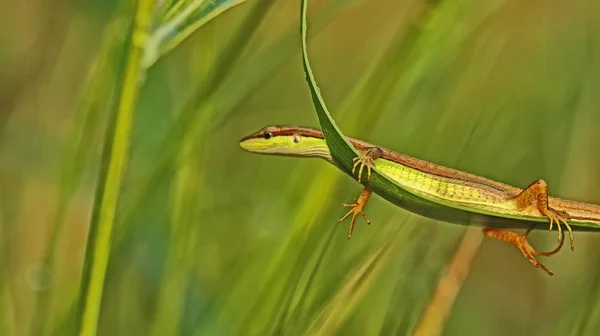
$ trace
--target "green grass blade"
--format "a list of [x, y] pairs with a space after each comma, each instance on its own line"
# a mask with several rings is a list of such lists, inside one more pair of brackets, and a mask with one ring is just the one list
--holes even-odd
[[145, 49], [144, 55], [143, 66], [147, 68], [151, 67], [161, 56], [167, 53], [178, 45], [200, 27], [225, 11], [245, 1], [246, 0], [194, 0], [186, 2], [182, 0], [172, 5], [171, 10], [165, 13], [165, 18], [153, 31]]
[[143, 53], [143, 47], [150, 24], [154, 1], [150, 0], [141, 0], [136, 3], [133, 21], [124, 62], [119, 81], [120, 87], [113, 117], [107, 131], [105, 142], [104, 157], [99, 178], [98, 188], [88, 235], [88, 243], [86, 250], [79, 303], [77, 322], [81, 335], [96, 335], [102, 300], [102, 295], [111, 246], [112, 232], [116, 210], [130, 145], [130, 134], [141, 81], [143, 74], [141, 64]]
[[[370, 189], [392, 203], [410, 211], [427, 217], [447, 222], [464, 225], [471, 225], [507, 228], [522, 228], [528, 226], [533, 222], [548, 222], [546, 218], [526, 216], [500, 215], [492, 212], [475, 209], [448, 203], [439, 202], [423, 198], [406, 190], [384, 177], [375, 170], [370, 180], [364, 184]], [[343, 135], [328, 110], [318, 87], [308, 59], [307, 46], [307, 23], [306, 18], [307, 0], [301, 0], [301, 35], [302, 57], [306, 80], [310, 90], [311, 96], [319, 121], [322, 130], [333, 158], [343, 171], [350, 175], [353, 163], [352, 159], [358, 156], [357, 152]], [[600, 231], [600, 225], [595, 223], [569, 222], [575, 231]], [[547, 228], [544, 226], [535, 226], [538, 230]]]

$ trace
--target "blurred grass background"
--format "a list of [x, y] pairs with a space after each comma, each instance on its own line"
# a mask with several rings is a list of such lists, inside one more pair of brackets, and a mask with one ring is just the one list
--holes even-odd
[[[466, 237], [464, 227], [423, 219], [374, 196], [366, 209], [372, 225], [359, 221], [351, 242], [346, 241], [348, 223], [336, 223], [346, 210], [338, 205], [353, 200], [362, 187], [323, 161], [253, 155], [238, 148], [238, 139], [265, 126], [276, 124], [318, 125], [303, 75], [299, 51], [299, 4], [295, 1], [206, 1], [234, 6], [222, 12], [210, 8], [185, 17], [163, 48], [145, 49], [130, 137], [130, 151], [115, 218], [98, 327], [98, 334], [137, 335], [260, 335], [271, 334], [404, 335], [422, 331], [423, 312], [430, 312], [439, 284], [462, 257], [465, 281], [457, 283], [456, 301], [447, 297], [448, 319], [438, 319], [443, 335], [597, 335], [600, 304], [598, 236], [577, 232], [575, 252], [566, 251], [544, 262], [556, 275], [551, 278], [525, 261], [515, 248], [488, 239], [474, 245], [472, 260], [461, 253]], [[539, 177], [548, 181], [552, 195], [600, 204], [600, 138], [596, 129], [600, 123], [600, 3], [588, 0], [554, 3], [539, 1], [416, 1], [328, 0], [309, 3], [309, 37], [311, 62], [324, 97], [343, 132], [397, 151], [523, 187]], [[112, 121], [134, 8], [128, 1], [32, 1], [0, 4], [0, 331], [1, 335], [62, 335], [76, 332], [80, 281], [94, 200], [104, 158], [102, 149]], [[158, 1], [148, 36], [137, 36], [137, 47], [148, 48], [162, 30], [199, 1]], [[531, 241], [544, 250], [555, 245], [555, 233], [535, 232]]]

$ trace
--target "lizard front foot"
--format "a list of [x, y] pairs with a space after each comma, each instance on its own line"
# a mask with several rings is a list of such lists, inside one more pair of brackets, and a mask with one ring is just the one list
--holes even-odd
[[371, 175], [371, 171], [374, 167], [374, 160], [381, 157], [383, 154], [383, 150], [378, 147], [367, 147], [359, 150], [359, 156], [353, 159], [354, 164], [352, 170], [352, 174], [354, 174], [357, 167], [358, 167], [358, 181], [360, 184], [363, 170], [366, 166], [367, 170], [367, 181], [370, 180]]
[[367, 223], [370, 225], [370, 221], [364, 212], [364, 208], [370, 196], [371, 191], [366, 188], [364, 188], [357, 200], [351, 204], [342, 204], [342, 206], [347, 207], [351, 207], [350, 211], [338, 221], [341, 222], [351, 215], [352, 215], [351, 223], [349, 228], [348, 241], [351, 238], [356, 219], [359, 213], [361, 214]]

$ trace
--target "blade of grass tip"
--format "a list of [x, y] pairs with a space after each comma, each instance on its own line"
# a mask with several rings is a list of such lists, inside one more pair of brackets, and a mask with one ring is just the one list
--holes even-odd
[[401, 225], [396, 234], [388, 235], [377, 249], [372, 252], [349, 274], [333, 296], [310, 325], [305, 334], [312, 335], [332, 335], [341, 327], [371, 287], [383, 269], [385, 264], [389, 259], [395, 250], [400, 246], [402, 241], [406, 240], [409, 236], [407, 226]]
[[436, 288], [429, 302], [422, 313], [414, 331], [413, 335], [418, 336], [430, 336], [441, 335], [456, 298], [462, 287], [463, 283], [470, 271], [473, 259], [477, 253], [483, 239], [483, 235], [480, 229], [475, 227], [469, 227], [464, 234], [459, 246], [444, 274], [438, 283]]
[[81, 335], [96, 335], [102, 300], [102, 296], [106, 271], [109, 259], [112, 231], [116, 210], [130, 145], [130, 134], [140, 86], [144, 76], [141, 65], [144, 44], [146, 41], [155, 2], [151, 0], [138, 0], [135, 5], [133, 18], [123, 59], [122, 70], [119, 74], [117, 102], [106, 133], [103, 157], [89, 231], [80, 290], [80, 294], [76, 322]]
[[[83, 93], [74, 128], [71, 134], [69, 143], [74, 145], [66, 151], [63, 160], [63, 165], [61, 175], [59, 202], [53, 221], [51, 232], [46, 242], [44, 255], [43, 265], [49, 265], [51, 275], [55, 273], [56, 262], [55, 257], [60, 234], [64, 225], [66, 210], [86, 167], [87, 155], [92, 149], [93, 139], [96, 135], [96, 129], [100, 121], [101, 113], [111, 94], [111, 88], [114, 81], [115, 61], [111, 55], [119, 55], [118, 49], [123, 43], [123, 24], [122, 19], [115, 19], [105, 30], [105, 37], [99, 52], [91, 67], [86, 86]], [[36, 300], [31, 331], [31, 335], [38, 335], [47, 329], [45, 324], [53, 322], [46, 320], [53, 318], [49, 314], [57, 310], [48, 307], [54, 299], [54, 286], [51, 286], [47, 291], [39, 291]], [[50, 324], [49, 329], [54, 329]]]

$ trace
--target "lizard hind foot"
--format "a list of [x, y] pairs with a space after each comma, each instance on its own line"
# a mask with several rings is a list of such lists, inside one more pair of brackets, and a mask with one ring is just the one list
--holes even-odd
[[573, 252], [574, 248], [574, 240], [572, 230], [570, 226], [567, 221], [570, 217], [568, 213], [550, 208], [546, 211], [545, 215], [549, 218], [550, 222], [549, 230], [552, 230], [553, 223], [556, 223], [558, 232], [557, 241], [560, 243], [564, 238], [564, 234], [562, 229], [561, 224], [565, 226], [569, 234], [570, 243], [570, 247]]
[[540, 268], [545, 271], [548, 275], [552, 276], [553, 272], [536, 260], [535, 256], [551, 256], [557, 253], [562, 248], [564, 241], [564, 235], [560, 238], [559, 245], [553, 251], [547, 252], [541, 252], [532, 247], [526, 238], [533, 228], [531, 226], [524, 234], [504, 229], [483, 228], [483, 233], [485, 236], [510, 243], [516, 246], [521, 252], [524, 257], [536, 268]]

